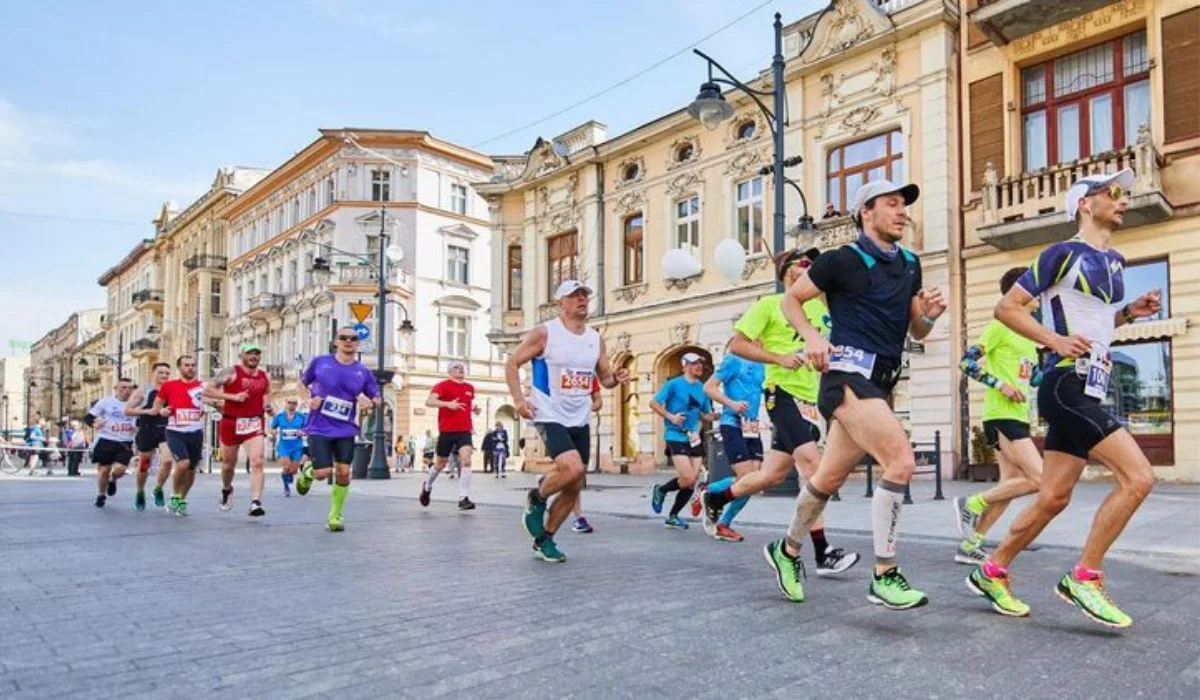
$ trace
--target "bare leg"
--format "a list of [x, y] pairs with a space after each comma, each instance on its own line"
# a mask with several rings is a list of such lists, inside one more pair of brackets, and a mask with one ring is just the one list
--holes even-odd
[[[582, 470], [577, 477], [573, 479], [560, 491], [558, 496], [550, 506], [546, 519], [546, 530], [548, 534], [557, 532], [574, 507], [578, 500], [583, 477]], [[578, 452], [572, 452], [577, 456]]]
[[101, 495], [106, 495], [106, 493], [110, 477], [111, 465], [97, 465], [97, 477], [98, 493]]
[[1001, 435], [998, 459], [1000, 472], [1000, 483], [980, 495], [988, 505], [975, 530], [981, 534], [986, 534], [1006, 509], [1011, 500], [1037, 492], [1041, 484], [1042, 464], [1041, 457], [1031, 439], [1023, 439], [1013, 442]]
[[1153, 487], [1154, 480], [1152, 467], [1130, 434], [1122, 429], [1111, 434], [1092, 449], [1091, 454], [1100, 459], [1112, 472], [1117, 481], [1113, 489], [1097, 511], [1080, 559], [1080, 565], [1093, 569], [1101, 569], [1104, 556]]
[[187, 495], [194, 482], [195, 476], [195, 471], [188, 460], [180, 460], [173, 471], [173, 495], [182, 500], [186, 500]]
[[235, 472], [240, 450], [240, 445], [223, 445], [221, 449], [222, 458], [221, 471], [221, 476], [223, 489], [228, 490], [232, 489]]
[[261, 501], [265, 483], [264, 464], [264, 438], [260, 435], [247, 440], [244, 444], [247, 450], [250, 462], [250, 485], [251, 499]]
[[[806, 535], [820, 519], [829, 496], [839, 488], [856, 465], [860, 463], [865, 453], [853, 440], [840, 421], [832, 421], [824, 452], [817, 470], [798, 496], [795, 511], [784, 542], [784, 552], [790, 556], [797, 557]], [[825, 498], [817, 497], [818, 492]], [[822, 485], [817, 486], [818, 478]]]
[[1045, 456], [1045, 469], [1040, 489], [1035, 500], [1021, 512], [1010, 527], [1008, 534], [991, 555], [991, 561], [1002, 567], [1008, 567], [1015, 557], [1038, 536], [1049, 522], [1069, 504], [1072, 492], [1087, 461], [1062, 452], [1046, 451]]

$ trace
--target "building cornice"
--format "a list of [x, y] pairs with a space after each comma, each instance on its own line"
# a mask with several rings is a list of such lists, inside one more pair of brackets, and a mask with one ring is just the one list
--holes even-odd
[[119, 262], [104, 273], [98, 279], [99, 286], [106, 287], [116, 277], [129, 269], [141, 259], [145, 254], [153, 249], [155, 242], [151, 239], [143, 239]]

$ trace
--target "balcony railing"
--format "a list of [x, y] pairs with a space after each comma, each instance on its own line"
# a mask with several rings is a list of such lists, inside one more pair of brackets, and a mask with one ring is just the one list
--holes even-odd
[[281, 294], [267, 293], [262, 293], [250, 299], [247, 313], [252, 317], [258, 318], [264, 317], [278, 313], [282, 308], [284, 304], [284, 298]]
[[794, 247], [804, 249], [815, 247], [823, 251], [839, 247], [855, 241], [858, 236], [858, 229], [849, 215], [821, 220], [817, 222], [813, 231], [803, 231], [795, 230], [791, 233], [795, 238], [796, 243]]
[[138, 357], [159, 351], [159, 339], [148, 337], [143, 337], [136, 340], [131, 344], [130, 349], [131, 354], [135, 357]]
[[82, 373], [82, 382], [85, 384], [95, 384], [101, 382], [101, 371], [98, 369], [85, 369]]
[[269, 376], [272, 381], [284, 381], [286, 374], [286, 369], [284, 365], [277, 365], [273, 364], [266, 366], [266, 370]]
[[883, 12], [887, 14], [891, 14], [911, 6], [918, 4], [924, 0], [873, 0], [873, 4]]
[[1154, 148], [1148, 127], [1142, 125], [1137, 144], [1128, 148], [1005, 178], [999, 178], [993, 164], [987, 164], [982, 191], [982, 208], [978, 234], [981, 240], [1003, 251], [1065, 239], [1076, 231], [1077, 224], [1067, 219], [1063, 206], [1065, 193], [1079, 178], [1098, 173], [1110, 173], [1131, 167], [1136, 176], [1122, 228], [1129, 228], [1157, 222], [1172, 217], [1173, 209], [1163, 194], [1160, 176], [1162, 158]]
[[184, 265], [185, 269], [192, 271], [203, 269], [216, 270], [223, 271], [227, 269], [227, 264], [228, 260], [226, 256], [206, 255], [194, 255], [185, 260]]
[[[334, 268], [333, 284], [350, 285], [378, 284], [378, 267], [371, 265], [342, 265]], [[410, 275], [403, 269], [394, 267], [390, 270], [391, 284], [406, 287], [411, 287]]]
[[162, 304], [164, 296], [163, 291], [158, 289], [144, 289], [133, 293], [132, 298], [132, 302], [135, 307], [138, 307], [149, 304]]
[[1113, 0], [978, 0], [978, 7], [968, 16], [995, 45], [1002, 46], [1040, 30], [1090, 13], [1104, 6], [1113, 4]]

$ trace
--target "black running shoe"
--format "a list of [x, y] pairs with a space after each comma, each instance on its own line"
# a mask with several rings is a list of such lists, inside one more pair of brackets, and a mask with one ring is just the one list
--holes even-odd
[[421, 506], [426, 507], [430, 505], [431, 492], [425, 484], [423, 484], [419, 498], [419, 502]]
[[116, 495], [117, 491], [117, 484], [115, 479], [110, 479], [106, 490], [107, 496], [111, 497]]
[[252, 500], [248, 515], [252, 517], [259, 517], [264, 516], [266, 512], [259, 500]]
[[463, 497], [458, 503], [458, 510], [474, 510], [477, 506], [467, 497]]
[[224, 487], [221, 492], [220, 509], [222, 511], [230, 511], [232, 507], [232, 502], [231, 497], [233, 492], [233, 488], [224, 489]]
[[95, 507], [100, 508], [105, 507], [107, 498], [104, 494], [99, 494], [96, 498], [94, 503]]

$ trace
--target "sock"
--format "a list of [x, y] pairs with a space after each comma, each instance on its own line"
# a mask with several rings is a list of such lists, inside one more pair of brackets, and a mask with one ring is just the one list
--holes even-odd
[[812, 541], [814, 549], [814, 554], [818, 561], [822, 560], [829, 548], [828, 543], [825, 536], [825, 532], [823, 528], [819, 528], [810, 531], [810, 537]]
[[468, 498], [470, 485], [472, 477], [472, 471], [468, 465], [465, 465], [461, 470], [459, 487], [460, 493], [460, 499]]
[[540, 492], [540, 488], [535, 488], [530, 490], [530, 494], [532, 499], [535, 503], [543, 504], [547, 503], [547, 498], [542, 496]]
[[714, 494], [729, 490], [735, 482], [735, 477], [728, 477], [709, 485], [708, 490], [710, 494]]
[[431, 466], [428, 471], [427, 476], [425, 483], [425, 487], [427, 491], [431, 491], [432, 487], [438, 476], [439, 472]]
[[543, 534], [534, 539], [534, 547], [540, 547], [542, 543], [548, 540], [552, 540], [555, 533], [551, 531], [546, 530]]
[[730, 527], [733, 521], [748, 502], [750, 497], [744, 496], [734, 500], [727, 506], [723, 512], [719, 522], [726, 527]]
[[670, 513], [672, 517], [677, 516], [689, 502], [694, 492], [692, 488], [680, 488], [677, 493], [672, 507]]
[[1071, 574], [1074, 579], [1079, 582], [1085, 582], [1099, 579], [1102, 574], [1100, 570], [1087, 568], [1082, 565], [1077, 563], [1071, 570]]
[[796, 508], [785, 538], [785, 543], [798, 553], [802, 546], [806, 534], [810, 532], [812, 526], [820, 517], [831, 495], [820, 492], [809, 483], [802, 488], [796, 502]]
[[664, 494], [680, 489], [677, 478], [672, 478], [671, 480], [659, 486], [659, 491]]
[[340, 516], [349, 490], [349, 485], [343, 485], [335, 483], [332, 488], [331, 493], [331, 504], [330, 517], [332, 518]]
[[876, 563], [882, 565], [892, 565], [896, 550], [896, 533], [905, 486], [885, 479], [881, 479], [872, 499], [871, 515]]
[[987, 558], [981, 567], [983, 574], [989, 578], [995, 578], [1007, 576], [1007, 569], [998, 565], [991, 558]]
[[967, 498], [965, 505], [967, 510], [976, 515], [980, 515], [985, 511], [989, 504], [983, 499], [982, 494], [974, 494]]
[[983, 545], [985, 538], [985, 534], [978, 532], [974, 532], [964, 540], [963, 544], [967, 549], [972, 550], [977, 549]]
[[289, 488], [293, 481], [293, 475], [285, 472], [281, 474], [281, 478], [285, 486]]

